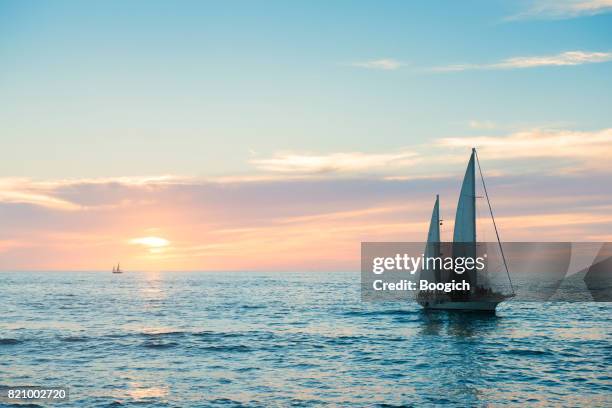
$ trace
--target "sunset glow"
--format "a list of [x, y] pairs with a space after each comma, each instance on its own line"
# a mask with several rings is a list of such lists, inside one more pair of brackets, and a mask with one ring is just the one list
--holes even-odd
[[[214, 180], [198, 179], [160, 180], [153, 178], [140, 182], [120, 180], [64, 180], [51, 183], [24, 179], [5, 183], [5, 194], [0, 196], [2, 231], [0, 246], [2, 268], [10, 269], [34, 269], [105, 270], [118, 261], [128, 270], [354, 270], [359, 268], [360, 241], [423, 241], [426, 234], [434, 194], [441, 195], [442, 235], [449, 240], [457, 201], [457, 184], [464, 166], [460, 151], [455, 158], [449, 159], [448, 167], [456, 174], [446, 175], [447, 170], [431, 171], [428, 177], [410, 178], [411, 169], [399, 169], [388, 175], [335, 175], [295, 178], [289, 176], [266, 180]], [[608, 175], [603, 168], [587, 177], [579, 173], [565, 176], [563, 184], [558, 181], [559, 176], [545, 172], [538, 174], [483, 156], [482, 163], [487, 175], [491, 194], [503, 241], [529, 241], [535, 236], [542, 240], [604, 240], [609, 238], [612, 191], [599, 188], [608, 182]], [[551, 173], [564, 162], [551, 162]], [[425, 162], [436, 157], [421, 156], [418, 160]], [[62, 206], [48, 205], [61, 201]]]
[[[8, 1], [0, 4], [0, 57], [11, 64], [0, 64], [2, 159], [0, 163], [0, 270], [107, 270], [118, 263], [128, 271], [201, 270], [358, 270], [361, 241], [424, 241], [435, 196], [439, 194], [444, 234], [451, 235], [461, 179], [472, 147], [477, 148], [503, 241], [582, 241], [610, 239], [611, 233], [612, 124], [608, 107], [612, 105], [612, 52], [610, 26], [598, 13], [611, 10], [608, 1], [555, 1], [528, 8], [525, 2], [487, 2], [467, 20], [462, 2], [447, 2], [444, 19], [430, 3], [394, 2], [390, 9], [374, 4], [335, 5], [323, 9], [310, 2], [298, 11], [286, 1], [264, 8], [249, 2], [228, 12], [222, 3], [190, 2], [188, 7], [117, 3], [109, 13], [92, 12], [85, 1], [56, 6]], [[551, 18], [540, 41], [535, 35], [536, 19]], [[111, 16], [123, 16], [120, 24]]]
[[169, 241], [163, 238], [152, 236], [147, 236], [149, 237], [135, 238], [128, 241], [132, 244], [137, 244], [152, 248], [159, 248], [164, 247], [169, 245]]

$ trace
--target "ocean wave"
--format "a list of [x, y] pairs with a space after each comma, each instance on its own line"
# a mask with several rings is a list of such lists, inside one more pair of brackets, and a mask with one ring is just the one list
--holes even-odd
[[66, 337], [61, 337], [60, 340], [66, 342], [85, 342], [90, 341], [90, 338], [89, 337], [81, 336], [68, 336]]
[[244, 337], [246, 334], [238, 332], [223, 332], [203, 331], [198, 332], [194, 332], [190, 334], [194, 336], [203, 339], [209, 339], [230, 338]]
[[268, 307], [264, 305], [242, 305], [238, 308], [245, 310], [252, 310], [261, 309], [265, 309]]
[[233, 353], [235, 352], [240, 353], [249, 352], [253, 351], [253, 348], [243, 345], [214, 345], [203, 347], [198, 347], [199, 350], [202, 350], [214, 352], [228, 352]]
[[521, 349], [520, 349], [510, 349], [503, 351], [507, 354], [511, 354], [527, 356], [541, 356], [554, 354], [552, 352], [544, 350]]
[[14, 345], [18, 344], [23, 343], [23, 340], [19, 340], [14, 338], [0, 338], [0, 345]]
[[160, 349], [166, 349], [175, 347], [179, 345], [179, 343], [173, 342], [145, 342], [144, 344], [143, 342], [143, 347], [147, 348]]
[[144, 332], [138, 333], [142, 336], [146, 338], [155, 338], [176, 337], [180, 337], [189, 334], [189, 332], [181, 331], [169, 331], [167, 332]]
[[384, 316], [404, 316], [415, 315], [419, 312], [416, 310], [410, 310], [396, 309], [394, 310], [387, 310], [371, 311], [355, 310], [349, 311], [342, 313], [346, 316], [355, 317], [361, 317]]

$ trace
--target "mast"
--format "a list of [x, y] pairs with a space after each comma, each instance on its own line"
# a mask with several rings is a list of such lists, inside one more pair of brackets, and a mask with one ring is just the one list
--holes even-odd
[[476, 237], [476, 191], [475, 170], [475, 166], [474, 162], [476, 154], [476, 149], [472, 147], [472, 152], [470, 160], [471, 165], [472, 169], [471, 174], [471, 182], [473, 186], [473, 189], [471, 197], [472, 199], [472, 210], [473, 230], [473, 242], [475, 243], [477, 242]]
[[473, 148], [473, 156], [475, 155], [484, 191], [490, 213], [492, 219], [495, 232], [503, 262], [506, 270], [512, 292], [514, 295], [515, 293], [514, 288], [512, 282], [503, 249], [499, 235], [491, 205], [486, 187], [485, 181], [477, 154], [475, 148]]

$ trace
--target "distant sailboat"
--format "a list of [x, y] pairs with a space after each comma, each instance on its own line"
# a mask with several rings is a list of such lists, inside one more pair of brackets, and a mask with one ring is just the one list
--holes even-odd
[[[456, 213], [453, 237], [452, 252], [452, 257], [471, 257], [476, 258], [477, 247], [476, 234], [476, 165], [478, 165], [484, 191], [487, 201], [504, 267], [513, 293], [507, 294], [500, 293], [478, 281], [478, 274], [474, 271], [469, 271], [462, 275], [464, 280], [470, 284], [470, 291], [461, 291], [446, 293], [427, 291], [420, 291], [417, 295], [417, 300], [425, 309], [450, 310], [485, 311], [494, 311], [499, 303], [515, 295], [507, 266], [488, 195], [478, 160], [476, 149], [472, 149], [472, 153], [465, 174], [461, 190]], [[436, 200], [433, 208], [425, 251], [425, 256], [432, 257], [441, 257], [440, 233], [439, 196], [436, 196]], [[430, 270], [422, 269], [420, 275], [422, 279], [437, 283], [445, 283], [451, 281], [453, 275], [437, 269]]]
[[120, 267], [120, 266], [119, 262], [116, 267], [114, 265], [113, 268], [112, 273], [115, 274], [119, 274], [123, 273], [123, 272]]

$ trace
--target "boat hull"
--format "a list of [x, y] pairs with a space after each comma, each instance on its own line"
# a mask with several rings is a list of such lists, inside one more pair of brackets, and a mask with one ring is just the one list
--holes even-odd
[[431, 302], [420, 302], [422, 307], [429, 310], [445, 310], [468, 311], [490, 312], [494, 312], [497, 305], [502, 301], [494, 300], [479, 300], [477, 301], [453, 301]]

